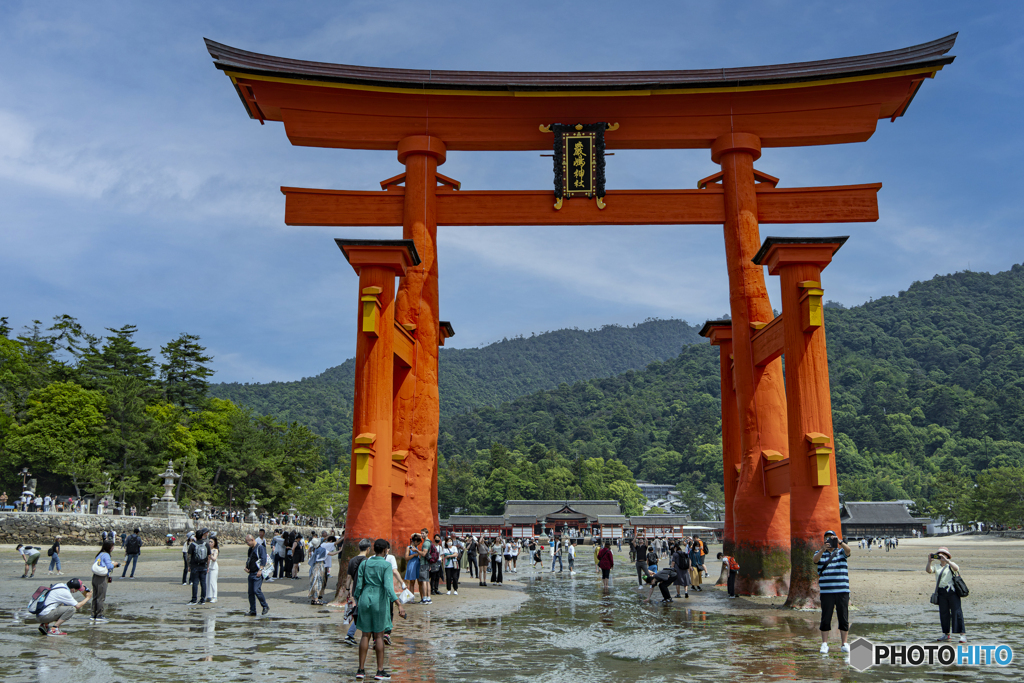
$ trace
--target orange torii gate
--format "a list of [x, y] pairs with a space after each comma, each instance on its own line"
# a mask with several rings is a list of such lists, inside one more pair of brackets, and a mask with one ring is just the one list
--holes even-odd
[[[729, 282], [731, 321], [711, 321], [703, 331], [721, 351], [727, 549], [742, 564], [739, 591], [760, 594], [789, 593], [788, 605], [805, 605], [816, 600], [816, 575], [809, 560], [825, 528], [840, 527], [819, 274], [845, 238], [760, 240], [759, 224], [863, 222], [878, 220], [877, 184], [808, 188], [779, 188], [778, 179], [753, 169], [764, 148], [863, 142], [874, 133], [878, 120], [902, 117], [924, 81], [952, 61], [955, 34], [927, 44], [865, 56], [786, 65], [697, 71], [522, 73], [387, 69], [293, 60], [253, 53], [206, 41], [216, 67], [228, 75], [250, 119], [280, 121], [294, 145], [396, 151], [405, 172], [381, 182], [380, 192], [286, 188], [285, 223], [294, 226], [403, 226], [402, 240], [337, 240], [359, 277], [358, 333], [350, 498], [345, 555], [360, 536], [383, 537], [401, 544], [422, 527], [437, 532], [438, 347], [454, 330], [440, 319], [436, 235], [437, 225], [723, 225]], [[450, 151], [548, 150], [558, 131], [599, 130], [608, 149], [708, 149], [721, 170], [688, 190], [603, 190], [603, 185], [583, 198], [551, 191], [471, 191], [437, 171]], [[762, 267], [782, 277], [783, 315], [773, 319]], [[785, 353], [789, 375], [784, 385], [781, 358]]]

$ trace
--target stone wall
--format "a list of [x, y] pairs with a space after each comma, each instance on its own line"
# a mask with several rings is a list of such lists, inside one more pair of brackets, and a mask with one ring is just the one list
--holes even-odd
[[[0, 544], [25, 544], [48, 547], [56, 535], [60, 535], [64, 545], [100, 546], [102, 531], [114, 531], [118, 537], [122, 532], [130, 534], [135, 527], [139, 527], [145, 546], [164, 545], [168, 533], [175, 535], [179, 545], [188, 531], [204, 527], [216, 532], [220, 543], [243, 543], [245, 534], [250, 533], [255, 536], [261, 525], [202, 520], [198, 523], [186, 518], [127, 517], [107, 515], [60, 513], [29, 513], [1, 512], [0, 517]], [[299, 531], [305, 536], [323, 531], [341, 537], [341, 528], [279, 525], [263, 525], [270, 537], [275, 528]]]

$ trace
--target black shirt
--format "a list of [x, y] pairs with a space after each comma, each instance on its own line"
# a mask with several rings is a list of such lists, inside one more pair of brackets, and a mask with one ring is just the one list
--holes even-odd
[[354, 589], [357, 576], [359, 566], [366, 558], [365, 556], [358, 555], [349, 560], [347, 573], [352, 579]]
[[265, 564], [267, 559], [265, 546], [260, 545], [256, 545], [251, 548], [249, 548], [247, 557], [246, 568], [250, 573], [258, 572], [263, 564]]

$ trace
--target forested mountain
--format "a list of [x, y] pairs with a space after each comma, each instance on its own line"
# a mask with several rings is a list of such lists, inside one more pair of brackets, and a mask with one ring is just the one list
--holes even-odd
[[[609, 325], [597, 330], [568, 329], [503, 340], [478, 349], [440, 349], [439, 372], [442, 417], [454, 415], [476, 407], [499, 404], [536, 391], [594, 378], [611, 376], [633, 369], [640, 369], [652, 362], [674, 357], [684, 345], [700, 342], [697, 329], [680, 320], [648, 320], [630, 327]], [[260, 384], [223, 383], [210, 386], [210, 395], [246, 406], [261, 414], [270, 414], [286, 421], [298, 421], [324, 437], [348, 438], [351, 427], [351, 411], [354, 380], [354, 361], [350, 359], [316, 376], [297, 381]]]
[[[852, 500], [914, 499], [921, 510], [958, 519], [1024, 519], [1024, 292], [1024, 265], [999, 274], [964, 272], [915, 283], [906, 291], [850, 309], [833, 304], [827, 308], [826, 320], [840, 488]], [[662, 483], [679, 483], [684, 492], [704, 492], [711, 501], [721, 496], [720, 406], [717, 349], [699, 345], [685, 347], [678, 357], [614, 377], [595, 379], [528, 395], [498, 407], [484, 407], [442, 420], [440, 446], [447, 460], [469, 461], [480, 480], [489, 479], [487, 446], [498, 442], [511, 450], [507, 470], [539, 463], [542, 483], [548, 454], [571, 461], [597, 457], [619, 459], [638, 477]], [[519, 486], [538, 485], [524, 469]], [[459, 473], [442, 473], [442, 477], [466, 477], [463, 467]], [[460, 485], [467, 492], [476, 484], [463, 481]], [[1014, 513], [1005, 513], [1006, 504], [1015, 505]]]

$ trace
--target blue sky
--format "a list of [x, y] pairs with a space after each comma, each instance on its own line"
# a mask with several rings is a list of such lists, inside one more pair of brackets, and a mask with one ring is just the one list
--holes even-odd
[[[0, 308], [16, 327], [68, 312], [93, 332], [133, 322], [143, 345], [156, 348], [183, 332], [198, 334], [216, 358], [217, 381], [297, 380], [339, 363], [353, 354], [356, 278], [333, 243], [333, 237], [398, 237], [401, 229], [294, 228], [283, 225], [282, 185], [366, 190], [402, 170], [393, 153], [291, 147], [280, 124], [248, 120], [227, 78], [212, 67], [202, 37], [245, 49], [294, 58], [375, 66], [483, 70], [610, 70], [730, 67], [839, 57], [910, 46], [959, 31], [954, 63], [923, 87], [904, 119], [880, 122], [874, 138], [863, 144], [766, 151], [756, 166], [790, 186], [883, 182], [878, 224], [763, 227], [763, 235], [852, 235], [824, 276], [825, 296], [851, 306], [907, 288], [913, 281], [960, 270], [1001, 271], [1022, 260], [1021, 121], [1024, 62], [1024, 3], [786, 1], [625, 3], [493, 2], [8, 2], [0, 5]], [[476, 346], [518, 334], [676, 316], [696, 324], [729, 310], [721, 228], [707, 227], [440, 228], [441, 316], [454, 322], [453, 346]], [[608, 189], [688, 187], [716, 170], [705, 150], [619, 152], [608, 160]], [[531, 153], [451, 152], [442, 172], [463, 181], [464, 189], [537, 189], [551, 186], [550, 159]], [[585, 5], [568, 30], [561, 20]]]

